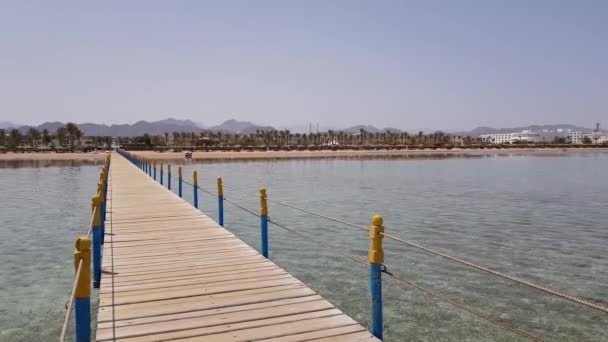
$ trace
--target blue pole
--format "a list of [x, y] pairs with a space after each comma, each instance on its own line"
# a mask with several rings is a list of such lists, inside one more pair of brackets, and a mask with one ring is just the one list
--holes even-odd
[[89, 342], [90, 340], [91, 331], [90, 326], [91, 322], [90, 313], [90, 297], [83, 298], [75, 298], [75, 326], [76, 324], [75, 333], [75, 342]]
[[94, 226], [92, 231], [93, 239], [93, 272], [94, 276], [93, 287], [95, 288], [99, 288], [101, 279], [102, 267], [101, 268], [102, 260], [101, 246], [102, 234], [102, 230], [100, 226]]
[[171, 190], [171, 165], [168, 165], [168, 171], [167, 176], [168, 174], [167, 180], [168, 190]]
[[261, 245], [262, 255], [267, 258], [269, 254], [268, 241], [268, 215], [267, 196], [265, 188], [260, 188], [260, 204], [261, 234]]
[[181, 166], [179, 166], [178, 171], [178, 192], [180, 199], [182, 196], [182, 170]]
[[195, 169], [193, 172], [193, 200], [195, 208], [198, 208], [198, 187], [197, 172]]
[[163, 163], [161, 163], [160, 174], [160, 184], [163, 185], [163, 181], [164, 177], [163, 178], [164, 173], [163, 168]]
[[100, 284], [101, 276], [101, 263], [102, 253], [101, 255], [102, 233], [101, 208], [102, 199], [98, 195], [92, 198], [93, 211], [92, 234], [93, 242], [92, 240], [93, 248], [93, 284], [94, 288], [99, 288]]
[[91, 247], [91, 240], [87, 237], [83, 237], [76, 240], [76, 250], [74, 254], [74, 264], [76, 269], [82, 259], [82, 266], [80, 271], [80, 275], [76, 282], [77, 286], [74, 296], [74, 302], [75, 342], [90, 342], [91, 331], [90, 294], [90, 289], [91, 285], [90, 281]]
[[224, 208], [223, 203], [224, 205], [223, 196], [218, 196], [218, 221], [219, 225], [223, 227], [224, 225]]
[[383, 310], [382, 295], [381, 272], [381, 264], [377, 263], [370, 263], [370, 282], [371, 300], [372, 310], [371, 331], [374, 336], [381, 340], [383, 339]]
[[268, 242], [268, 216], [266, 215], [261, 215], [261, 229], [262, 249], [262, 255], [267, 258], [268, 258], [269, 253]]
[[368, 254], [368, 260], [370, 264], [369, 272], [370, 278], [371, 310], [371, 333], [377, 338], [381, 340], [383, 339], [383, 312], [382, 289], [381, 277], [382, 269], [381, 267], [384, 262], [384, 258], [382, 240], [384, 236], [383, 218], [379, 215], [374, 215], [372, 218], [372, 224], [369, 230], [370, 242], [370, 246]]
[[220, 226], [224, 226], [224, 207], [223, 184], [222, 177], [218, 177], [217, 180], [218, 200], [218, 222]]
[[98, 194], [101, 198], [100, 199], [99, 210], [100, 220], [99, 224], [101, 231], [101, 244], [104, 244], [105, 226], [105, 213], [106, 209], [105, 194], [106, 190], [102, 182], [101, 184], [101, 181], [98, 185]]
[[156, 163], [154, 163], [153, 178], [155, 181], [156, 179]]

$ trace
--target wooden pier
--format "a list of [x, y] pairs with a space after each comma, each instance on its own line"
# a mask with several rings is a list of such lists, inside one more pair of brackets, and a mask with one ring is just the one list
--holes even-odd
[[297, 279], [249, 246], [184, 200], [152, 179], [122, 156], [114, 154], [111, 162], [106, 203], [105, 242], [103, 246], [103, 274], [100, 286], [96, 341], [162, 341], [173, 340], [196, 341], [378, 341], [367, 330]]

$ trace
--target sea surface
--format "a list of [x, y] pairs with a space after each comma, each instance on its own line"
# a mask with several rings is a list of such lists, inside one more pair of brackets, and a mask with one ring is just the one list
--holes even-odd
[[[198, 163], [183, 160], [172, 162], [175, 176], [177, 164], [184, 166], [184, 180], [191, 180], [192, 171], [197, 169], [201, 186], [212, 194], [200, 193], [199, 207], [214, 219], [217, 213], [216, 176], [223, 176], [226, 199], [257, 212], [259, 207], [258, 188], [267, 187], [269, 198], [359, 225], [369, 225], [373, 213], [384, 216], [386, 232], [410, 241], [608, 306], [608, 153], [586, 152], [543, 157], [512, 154], [440, 159], [331, 159]], [[0, 341], [44, 341], [58, 338], [73, 277], [72, 257], [74, 238], [86, 233], [90, 217], [90, 201], [102, 165], [71, 163], [17, 164], [0, 164]], [[467, 306], [502, 323], [548, 341], [608, 341], [608, 314], [574, 304], [401, 244], [385, 239], [385, 261], [388, 271], [448, 299]], [[369, 322], [368, 267], [343, 255], [366, 258], [369, 241], [367, 232], [270, 202], [270, 218], [308, 237], [303, 238], [274, 225], [270, 226], [270, 258], [303, 281], [366, 327]], [[528, 340], [409, 285], [402, 284], [384, 275], [385, 341], [523, 341]], [[260, 245], [259, 218], [226, 202], [225, 207], [225, 227], [256, 248]], [[192, 188], [184, 183], [184, 197], [192, 200]]]

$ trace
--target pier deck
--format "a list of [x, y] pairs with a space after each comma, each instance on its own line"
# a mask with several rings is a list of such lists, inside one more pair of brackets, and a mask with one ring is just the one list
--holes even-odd
[[154, 181], [120, 155], [114, 153], [110, 169], [107, 202], [107, 216], [103, 254], [103, 274], [100, 288], [96, 341], [160, 341], [173, 340], [196, 341], [378, 341], [363, 327], [287, 272], [266, 258], [184, 200]]

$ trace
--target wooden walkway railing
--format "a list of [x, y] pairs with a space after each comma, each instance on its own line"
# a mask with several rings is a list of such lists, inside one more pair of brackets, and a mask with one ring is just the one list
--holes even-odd
[[176, 339], [198, 341], [377, 341], [367, 330], [298, 280], [253, 249], [181, 198], [162, 186], [120, 155], [114, 153], [110, 167], [106, 203], [105, 242], [103, 249], [103, 274], [100, 287], [96, 337], [98, 341], [163, 341]]

